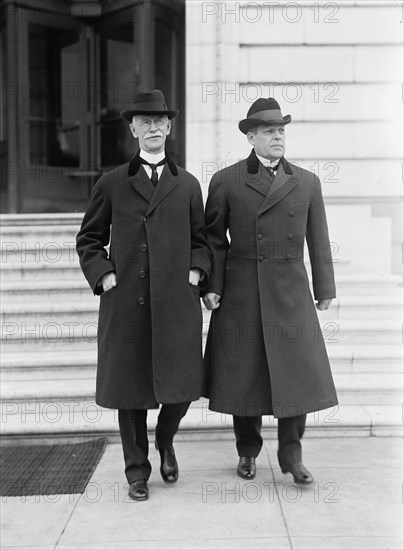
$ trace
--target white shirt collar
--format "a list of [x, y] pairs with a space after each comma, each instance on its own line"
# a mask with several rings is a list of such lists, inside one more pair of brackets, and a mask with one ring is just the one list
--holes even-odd
[[257, 154], [256, 155], [257, 157], [262, 164], [266, 167], [271, 167], [271, 168], [279, 164], [280, 159], [276, 159], [275, 161], [271, 161], [268, 159]]
[[145, 150], [140, 149], [140, 157], [146, 161], [150, 163], [156, 164], [165, 158], [165, 151], [160, 152], [162, 153], [153, 154], [143, 151]]

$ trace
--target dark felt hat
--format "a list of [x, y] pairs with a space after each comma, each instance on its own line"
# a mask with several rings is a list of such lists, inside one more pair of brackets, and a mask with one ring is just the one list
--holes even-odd
[[121, 111], [121, 116], [125, 119], [131, 121], [134, 115], [150, 114], [151, 115], [167, 115], [169, 119], [173, 118], [180, 112], [177, 110], [169, 110], [166, 104], [164, 96], [161, 90], [156, 89], [149, 92], [138, 92], [135, 97], [133, 107], [132, 109], [124, 110]]
[[251, 106], [247, 114], [247, 118], [240, 121], [239, 124], [239, 129], [245, 134], [253, 128], [262, 125], [285, 125], [291, 122], [291, 115], [283, 116], [278, 102], [273, 98], [259, 98]]

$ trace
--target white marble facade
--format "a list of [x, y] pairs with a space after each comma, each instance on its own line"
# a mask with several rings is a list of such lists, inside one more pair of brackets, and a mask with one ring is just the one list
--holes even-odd
[[[317, 172], [323, 184], [323, 192], [330, 209], [330, 229], [333, 240], [338, 241], [341, 254], [355, 257], [355, 245], [360, 259], [354, 267], [361, 272], [378, 274], [401, 273], [401, 257], [402, 133], [402, 7], [399, 2], [346, 1], [342, 2], [229, 1], [221, 2], [192, 0], [186, 3], [187, 168], [198, 177], [206, 196], [211, 175], [217, 170], [247, 156], [250, 146], [236, 125], [257, 97], [275, 96], [285, 114], [292, 114], [292, 124], [287, 127], [287, 158]], [[372, 245], [364, 244], [368, 230]]]

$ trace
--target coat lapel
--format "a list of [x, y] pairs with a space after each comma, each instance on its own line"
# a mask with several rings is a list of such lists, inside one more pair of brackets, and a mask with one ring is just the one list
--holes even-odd
[[149, 203], [150, 203], [155, 190], [152, 184], [143, 167], [141, 167], [135, 176], [131, 177], [129, 181], [133, 188]]
[[274, 180], [265, 199], [264, 200], [258, 213], [261, 214], [271, 208], [291, 192], [298, 183], [299, 179], [297, 174], [295, 171], [285, 159], [282, 159], [280, 163]]
[[149, 203], [150, 203], [152, 197], [154, 192], [154, 187], [149, 178], [140, 161], [138, 152], [130, 162], [128, 168], [128, 173], [129, 181], [133, 188]]
[[268, 174], [264, 167], [259, 161], [253, 148], [246, 162], [247, 166], [247, 170], [245, 182], [247, 185], [256, 191], [265, 196], [267, 195], [269, 185]]
[[250, 155], [247, 159], [247, 174], [245, 184], [249, 186], [265, 196], [265, 198], [258, 213], [260, 214], [269, 209], [285, 197], [297, 184], [299, 179], [296, 170], [288, 163], [284, 157], [281, 158], [276, 175], [268, 191], [268, 176], [265, 168], [257, 157], [253, 148]]
[[264, 196], [266, 196], [268, 192], [269, 184], [269, 176], [264, 166], [260, 163], [257, 173], [251, 173], [247, 172], [246, 184], [250, 187]]
[[178, 184], [177, 176], [178, 172], [177, 168], [174, 162], [166, 154], [166, 163], [155, 189], [141, 163], [139, 153], [139, 151], [129, 163], [128, 172], [129, 181], [132, 186], [149, 204], [147, 215], [151, 213], [158, 205]]

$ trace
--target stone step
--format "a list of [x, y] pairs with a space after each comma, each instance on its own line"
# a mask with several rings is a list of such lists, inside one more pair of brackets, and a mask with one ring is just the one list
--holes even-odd
[[[63, 404], [48, 402], [17, 404], [8, 403], [2, 406], [4, 422], [2, 437], [17, 440], [40, 441], [47, 437], [58, 437], [67, 438], [77, 436], [103, 435], [119, 441], [117, 411], [98, 408], [93, 402], [83, 401], [65, 401]], [[401, 407], [397, 405], [345, 405], [307, 415], [305, 437], [335, 437], [402, 436]], [[234, 439], [232, 416], [209, 411], [205, 400], [200, 407], [191, 406], [180, 425], [176, 440], [217, 439]], [[277, 421], [272, 417], [264, 416], [262, 430], [266, 437], [277, 439]], [[158, 410], [149, 410], [148, 415], [148, 428], [150, 439], [153, 440], [157, 421]]]
[[403, 315], [402, 296], [401, 288], [399, 291], [391, 294], [383, 295], [351, 295], [341, 296], [334, 299], [330, 308], [325, 311], [318, 311], [319, 317], [323, 319], [333, 318], [336, 319], [356, 319], [363, 318], [367, 319], [372, 318], [381, 319], [379, 318], [402, 319]]
[[[83, 352], [95, 352], [97, 348], [96, 331], [94, 326], [82, 327], [78, 327], [70, 325], [62, 327], [60, 326], [40, 326], [39, 324], [35, 326], [20, 327], [17, 334], [12, 338], [3, 333], [1, 340], [2, 353], [16, 353], [20, 352], [29, 355], [33, 353], [61, 353], [74, 351]], [[6, 327], [6, 330], [14, 330], [15, 327]]]
[[[18, 322], [8, 317], [2, 323], [0, 334], [3, 352], [23, 351], [27, 352], [50, 350], [56, 351], [67, 350], [87, 350], [95, 348], [97, 333], [97, 318], [95, 312], [84, 321], [79, 314], [74, 315], [70, 312], [55, 312], [55, 316], [43, 318], [26, 315], [26, 319]], [[313, 340], [317, 342], [320, 337], [320, 328], [327, 347], [331, 347], [350, 344], [377, 344], [382, 345], [402, 343], [402, 326], [399, 319], [374, 319], [320, 319], [318, 325], [313, 325]], [[292, 344], [299, 339], [299, 326], [295, 323], [290, 323], [283, 333], [285, 338], [290, 339]], [[203, 325], [203, 338], [205, 342], [209, 324], [207, 311]]]
[[333, 375], [340, 405], [353, 405], [357, 404], [364, 405], [383, 405], [400, 404], [403, 400], [403, 396], [402, 373], [337, 373]]
[[[4, 314], [0, 333], [3, 351], [15, 351], [20, 344], [26, 351], [35, 349], [40, 350], [43, 346], [59, 344], [65, 349], [72, 349], [72, 346], [81, 345], [83, 340], [90, 343], [96, 341], [97, 329], [97, 318], [96, 313], [93, 309], [91, 315], [80, 312], [73, 314], [71, 310], [55, 312], [46, 317], [27, 314], [20, 317], [15, 317]], [[317, 341], [320, 337], [320, 328], [326, 345], [331, 346], [354, 343], [358, 344], [377, 343], [381, 345], [390, 344], [397, 344], [401, 343], [402, 327], [399, 319], [374, 319], [320, 319], [318, 325], [313, 325], [313, 340]], [[295, 323], [289, 323], [283, 332], [285, 338], [289, 339], [292, 344], [299, 339], [299, 326]], [[203, 334], [205, 339], [209, 324], [207, 311], [203, 327]]]
[[[39, 214], [2, 214], [0, 221], [0, 235], [1, 239], [13, 236], [17, 239], [28, 241], [37, 235], [54, 236], [66, 232], [70, 235], [75, 236], [79, 229], [84, 213], [41, 213]], [[344, 226], [348, 220], [353, 223], [360, 221], [366, 223], [373, 219], [371, 206], [366, 204], [326, 204], [327, 216], [334, 226]], [[341, 212], [342, 208], [344, 215], [341, 219]]]
[[33, 303], [26, 304], [22, 302], [16, 303], [10, 303], [0, 312], [0, 318], [3, 323], [13, 323], [31, 325], [38, 323], [42, 326], [53, 324], [67, 325], [74, 322], [84, 325], [90, 323], [97, 322], [98, 317], [99, 299], [90, 295], [90, 300], [83, 300], [77, 303], [56, 301], [39, 303]]
[[381, 275], [357, 272], [353, 273], [341, 274], [336, 278], [337, 294], [339, 296], [352, 295], [379, 295], [384, 296], [387, 294], [397, 294], [398, 290], [402, 292], [402, 278], [398, 275], [385, 274]]
[[[94, 296], [90, 292], [79, 301], [66, 300], [66, 296], [49, 296], [37, 302], [17, 300], [3, 300], [0, 311], [0, 318], [2, 322], [21, 323], [32, 323], [39, 322], [43, 325], [48, 323], [79, 322], [83, 324], [98, 321], [99, 298]], [[330, 308], [322, 311], [317, 310], [320, 320], [329, 321], [335, 321], [341, 319], [368, 319], [375, 318], [402, 319], [402, 310], [401, 297], [396, 293], [391, 295], [381, 296], [347, 296], [334, 299]], [[204, 323], [209, 322], [210, 314], [203, 306], [204, 314]]]
[[90, 366], [95, 366], [97, 357], [96, 350], [81, 351], [72, 349], [72, 350], [55, 353], [51, 350], [43, 352], [34, 352], [28, 355], [23, 351], [19, 351], [10, 353], [5, 351], [2, 354], [2, 371], [13, 370], [21, 370], [25, 369], [30, 370], [42, 369], [46, 371], [49, 369], [62, 369], [71, 367], [76, 370], [82, 368]]
[[[70, 235], [64, 235], [58, 240], [54, 237], [45, 238], [38, 236], [37, 241], [27, 241], [19, 242], [16, 240], [3, 240], [1, 244], [0, 263], [2, 268], [7, 265], [11, 269], [13, 268], [18, 269], [27, 268], [33, 264], [42, 264], [44, 268], [48, 267], [52, 268], [56, 264], [79, 264], [79, 259], [76, 249], [76, 240]], [[349, 272], [351, 261], [350, 257], [342, 257], [341, 254], [333, 262], [334, 270], [336, 274]], [[308, 253], [306, 249], [304, 261], [307, 271], [310, 272], [310, 262]]]
[[[50, 225], [41, 223], [37, 225], [26, 225], [10, 226], [0, 225], [0, 239], [2, 243], [12, 243], [20, 245], [24, 245], [28, 248], [33, 244], [37, 244], [45, 247], [47, 243], [52, 242], [63, 243], [63, 241], [72, 242], [76, 242], [76, 236], [80, 228], [80, 223]], [[2, 246], [1, 251], [6, 253], [8, 249], [12, 250], [12, 247]]]
[[[31, 269], [36, 278], [38, 273], [46, 273], [47, 276], [55, 273], [59, 265], [65, 268], [70, 268], [68, 274], [76, 273], [71, 268], [76, 269], [79, 273], [79, 259], [76, 249], [76, 244], [74, 240], [70, 241], [66, 239], [58, 242], [50, 240], [46, 242], [39, 242], [41, 241], [20, 243], [9, 241], [3, 241], [1, 245], [0, 266], [6, 272], [8, 277], [11, 277], [10, 271], [16, 270], [17, 271], [27, 272]], [[334, 270], [336, 275], [349, 273], [351, 265], [351, 257], [339, 257], [333, 264]], [[308, 255], [306, 252], [304, 261], [307, 272], [310, 273], [311, 268]], [[49, 274], [45, 271], [48, 267], [50, 271]]]
[[[82, 273], [77, 259], [73, 262], [67, 261], [52, 263], [32, 263], [19, 264], [18, 268], [12, 263], [1, 264], [2, 278], [2, 294], [7, 302], [10, 299], [34, 301], [48, 295], [68, 294], [72, 299], [81, 298], [84, 294], [90, 296], [92, 293]], [[346, 263], [341, 272], [336, 270], [337, 296], [354, 295], [384, 295], [399, 292], [402, 287], [402, 278], [398, 275], [381, 275], [365, 273], [350, 273]]]
[[57, 301], [67, 300], [71, 303], [80, 303], [84, 300], [98, 300], [94, 296], [84, 276], [72, 279], [52, 280], [28, 280], [16, 282], [12, 280], [7, 282], [2, 282], [1, 293], [3, 308], [4, 310], [9, 303], [18, 303], [22, 302], [27, 304], [33, 302], [42, 302], [51, 303]]
[[353, 343], [348, 345], [327, 346], [327, 350], [333, 373], [347, 373], [351, 372], [358, 373], [391, 373], [396, 372], [401, 373], [403, 370], [403, 348], [402, 344], [390, 344], [380, 345], [374, 343], [370, 344], [357, 344]]
[[[84, 378], [95, 379], [97, 355], [96, 348], [92, 350], [48, 351], [27, 353], [23, 351], [11, 353], [3, 352], [1, 372], [2, 380], [45, 380], [50, 379], [67, 380], [77, 378]], [[403, 366], [403, 351], [401, 345], [389, 344], [384, 346], [372, 345], [354, 345], [348, 346], [328, 346], [328, 352], [333, 373], [360, 373], [366, 374], [402, 372]]]
[[[28, 369], [23, 367], [10, 369], [9, 365], [7, 376], [3, 377], [1, 392], [3, 401], [22, 401], [44, 399], [93, 399], [95, 392], [95, 364], [93, 355], [87, 354], [81, 359], [80, 364], [65, 366], [61, 360], [54, 362], [50, 368], [50, 357], [47, 358], [48, 366], [42, 363], [41, 368], [33, 373], [33, 366]], [[398, 403], [402, 401], [403, 388], [402, 383], [402, 373], [398, 372], [334, 372], [333, 376], [341, 404], [387, 404]]]
[[[78, 255], [73, 247], [61, 247], [51, 246], [45, 251], [33, 252], [22, 260], [18, 256], [7, 257], [3, 257], [1, 262], [2, 278], [3, 282], [13, 288], [12, 284], [16, 282], [27, 283], [31, 282], [38, 285], [42, 282], [52, 281], [62, 283], [66, 283], [70, 280], [74, 281], [85, 280], [80, 268]], [[344, 258], [333, 264], [336, 277], [340, 275], [349, 275], [350, 267], [350, 258]], [[310, 277], [310, 264], [307, 258], [305, 265], [307, 272]]]
[[50, 240], [46, 242], [18, 243], [10, 241], [2, 241], [1, 260], [0, 260], [2, 268], [6, 265], [12, 266], [17, 269], [21, 266], [33, 264], [42, 264], [45, 266], [61, 263], [73, 263], [77, 264], [79, 261], [79, 257], [76, 251], [76, 245], [75, 241], [65, 239], [58, 242]]
[[[325, 343], [329, 346], [344, 344], [377, 344], [381, 345], [392, 344], [400, 344], [402, 341], [402, 324], [400, 319], [374, 319], [355, 319], [319, 320], [320, 325]], [[318, 338], [318, 330], [313, 327], [313, 339]], [[291, 328], [289, 338], [294, 339]]]
[[[68, 240], [66, 236], [64, 240], [56, 241], [49, 240], [45, 242], [40, 241], [19, 243], [11, 241], [2, 241], [1, 246], [0, 263], [2, 270], [19, 271], [26, 271], [32, 268], [33, 273], [37, 273], [40, 269], [46, 270], [48, 267], [51, 275], [58, 266], [79, 268], [79, 257], [77, 253], [75, 240]], [[333, 263], [334, 270], [337, 275], [341, 273], [349, 273], [351, 265], [351, 258], [339, 256]], [[310, 273], [310, 259], [306, 251], [304, 262], [307, 272]]]
[[68, 381], [72, 379], [91, 379], [95, 381], [96, 372], [97, 354], [96, 350], [61, 352], [57, 353], [51, 352], [25, 354], [24, 352], [8, 353], [2, 353], [2, 362], [1, 373], [3, 381], [21, 380], [38, 381], [45, 381], [50, 379], [63, 381]]
[[[358, 205], [327, 205], [327, 211], [334, 250], [333, 258], [339, 260], [334, 266], [337, 273], [343, 273], [351, 268], [382, 272], [390, 262], [390, 249], [383, 244], [390, 239], [391, 231], [391, 226], [389, 218], [373, 217], [369, 205]], [[45, 217], [27, 218], [20, 221], [15, 218], [4, 219], [0, 228], [0, 237], [2, 241], [1, 254], [1, 265], [6, 265], [19, 262], [23, 264], [36, 263], [42, 263], [49, 265], [61, 262], [77, 261], [77, 255], [75, 251], [75, 243], [76, 235], [79, 229], [83, 214], [75, 214], [64, 217], [56, 215], [53, 220], [51, 215]], [[380, 250], [376, 258], [373, 253], [375, 249]], [[361, 242], [361, 246], [358, 252], [357, 242]], [[345, 256], [349, 256], [349, 260], [345, 260]], [[351, 239], [354, 234], [356, 239]]]
[[28, 262], [16, 265], [12, 262], [2, 264], [2, 281], [6, 283], [13, 282], [25, 282], [49, 280], [59, 281], [75, 279], [79, 280], [84, 277], [81, 272], [78, 260], [72, 261], [64, 261], [52, 262]]
[[19, 227], [30, 227], [47, 225], [45, 226], [48, 227], [65, 225], [70, 226], [68, 225], [78, 226], [80, 223], [84, 213], [77, 212], [73, 213], [36, 213], [2, 214], [0, 221], [0, 229], [12, 227], [17, 229]]
[[[35, 436], [42, 437], [51, 435], [88, 434], [118, 434], [118, 411], [102, 408], [96, 405], [92, 394], [82, 397], [76, 396], [72, 397], [18, 400], [13, 399], [3, 400], [1, 405], [2, 417], [2, 437]], [[353, 428], [360, 435], [366, 436], [373, 435], [401, 435], [402, 430], [401, 413], [401, 406], [390, 401], [385, 404], [344, 404], [341, 400], [342, 392], [339, 393], [340, 404], [329, 409], [308, 414], [307, 434], [318, 435], [328, 434], [334, 436], [346, 436]], [[193, 403], [180, 425], [179, 437], [189, 438], [206, 437], [216, 438], [220, 434], [225, 433], [234, 438], [231, 415], [209, 411], [207, 400], [203, 398]], [[148, 414], [148, 426], [150, 431], [154, 432], [158, 411], [150, 410]], [[276, 428], [277, 423], [273, 417], [264, 416], [263, 421], [263, 432], [272, 427]]]

